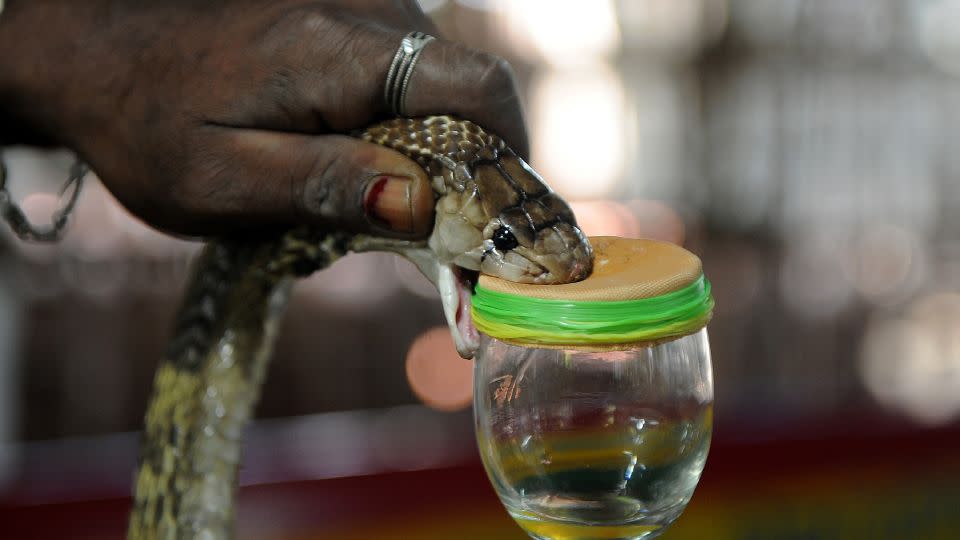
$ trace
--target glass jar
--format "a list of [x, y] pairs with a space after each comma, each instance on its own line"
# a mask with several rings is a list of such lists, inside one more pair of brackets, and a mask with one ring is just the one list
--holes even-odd
[[[618, 280], [603, 280], [599, 291], [588, 280], [571, 291], [553, 290], [571, 286], [528, 286], [515, 296], [516, 306], [500, 296], [485, 299], [490, 281], [480, 283], [474, 315], [484, 333], [474, 366], [474, 406], [477, 438], [484, 465], [507, 511], [532, 538], [557, 540], [590, 539], [635, 539], [656, 537], [679, 516], [690, 499], [705, 464], [712, 428], [713, 383], [706, 323], [714, 307], [708, 286], [699, 270], [699, 260], [676, 246], [602, 238], [594, 240], [598, 278], [611, 275], [602, 269], [626, 249], [632, 253], [666, 250], [695, 266], [699, 278], [679, 280], [653, 288], [637, 280], [636, 275], [622, 276], [620, 282], [647, 289], [645, 297], [623, 299], [619, 292], [609, 300], [583, 300], [587, 297], [611, 296], [610, 289]], [[553, 299], [536, 298], [528, 305], [530, 291], [541, 296], [539, 287], [549, 288]], [[632, 260], [614, 273], [628, 272], [643, 261]], [[667, 264], [657, 275], [677, 275], [677, 268]], [[575, 308], [598, 309], [592, 318]], [[564, 295], [578, 297], [577, 301], [565, 301]], [[695, 290], [695, 295], [676, 294]]]

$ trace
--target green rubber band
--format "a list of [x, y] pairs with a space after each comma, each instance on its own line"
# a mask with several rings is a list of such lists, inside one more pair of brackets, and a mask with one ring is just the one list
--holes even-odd
[[714, 305], [710, 284], [702, 274], [697, 280], [682, 289], [652, 298], [622, 301], [573, 301], [535, 298], [514, 295], [493, 291], [478, 285], [472, 300], [473, 321], [478, 330], [494, 338], [537, 344], [563, 345], [613, 344], [652, 341], [690, 334], [702, 328], [709, 321]]

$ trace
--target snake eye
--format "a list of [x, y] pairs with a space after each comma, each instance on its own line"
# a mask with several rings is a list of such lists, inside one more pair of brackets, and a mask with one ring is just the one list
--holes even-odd
[[519, 242], [509, 228], [501, 226], [493, 233], [492, 240], [496, 248], [501, 251], [504, 252], [508, 251], [518, 246]]

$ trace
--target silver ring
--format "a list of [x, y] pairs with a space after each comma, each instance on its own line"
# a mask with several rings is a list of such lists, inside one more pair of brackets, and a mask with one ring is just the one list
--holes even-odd
[[385, 102], [388, 111], [395, 116], [406, 116], [406, 99], [409, 82], [417, 62], [423, 49], [434, 37], [421, 32], [411, 32], [404, 37], [394, 57], [387, 75], [384, 94]]

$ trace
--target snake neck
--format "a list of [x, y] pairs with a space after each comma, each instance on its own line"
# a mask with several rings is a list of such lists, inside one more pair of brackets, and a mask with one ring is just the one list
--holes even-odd
[[313, 234], [305, 229], [290, 233], [275, 241], [222, 241], [209, 244], [199, 256], [169, 346], [155, 376], [153, 395], [148, 406], [128, 533], [129, 539], [225, 539], [231, 536], [241, 437], [257, 400], [293, 276], [306, 274], [328, 265], [345, 252], [346, 236]]

